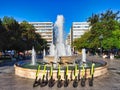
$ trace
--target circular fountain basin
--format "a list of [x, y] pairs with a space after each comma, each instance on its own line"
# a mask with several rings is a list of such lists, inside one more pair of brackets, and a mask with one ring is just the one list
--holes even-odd
[[[37, 66], [34, 67], [33, 65], [34, 68], [30, 68], [24, 67], [25, 64], [31, 62], [29, 61], [25, 61], [27, 62], [23, 61], [22, 61], [20, 62], [19, 62], [14, 65], [15, 69], [15, 75], [17, 75], [21, 77], [32, 79], [35, 79], [36, 77]], [[106, 62], [101, 60], [96, 60], [98, 61], [95, 61], [97, 67], [95, 67], [94, 77], [97, 77], [103, 75], [107, 73], [107, 63]], [[72, 76], [72, 79], [76, 78], [74, 76], [74, 69], [73, 70], [68, 70], [68, 77], [70, 80]], [[90, 78], [91, 77], [90, 74], [90, 69], [88, 66], [86, 69], [86, 78]], [[56, 69], [54, 70], [53, 71], [53, 75], [54, 79], [58, 80], [57, 79], [57, 69]], [[61, 69], [61, 72], [60, 72], [62, 80], [64, 80], [64, 71], [65, 70]], [[39, 77], [40, 79], [42, 77], [44, 70], [42, 70], [44, 69], [40, 70]], [[80, 77], [81, 79], [82, 70], [81, 68], [80, 71]], [[48, 69], [48, 78], [50, 78], [50, 74]], [[71, 65], [68, 66], [73, 66], [73, 69], [74, 67], [75, 66], [71, 64]], [[77, 70], [77, 75], [79, 72], [79, 70]], [[51, 65], [48, 65], [49, 68]], [[97, 63], [99, 64], [101, 65], [97, 65]], [[65, 63], [64, 67], [66, 65]], [[46, 72], [47, 74], [47, 69]]]

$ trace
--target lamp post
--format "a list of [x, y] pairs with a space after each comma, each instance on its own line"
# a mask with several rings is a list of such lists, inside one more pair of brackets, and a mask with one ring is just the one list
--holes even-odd
[[102, 33], [99, 37], [100, 43], [100, 56], [102, 56], [102, 44], [103, 36]]

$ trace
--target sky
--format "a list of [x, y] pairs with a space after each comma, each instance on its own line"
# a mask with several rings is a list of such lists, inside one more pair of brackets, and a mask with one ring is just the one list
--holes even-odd
[[29, 22], [45, 22], [49, 21], [55, 23], [58, 14], [59, 15], [63, 15], [64, 17], [64, 29], [67, 35], [70, 31], [70, 28], [72, 24], [72, 22], [83, 22], [87, 21], [88, 17], [89, 17], [93, 14], [96, 14], [104, 12], [109, 9], [116, 11], [120, 10], [120, 0], [0, 0], [0, 18], [4, 18], [2, 17], [7, 16], [13, 17], [19, 22], [25, 20]]

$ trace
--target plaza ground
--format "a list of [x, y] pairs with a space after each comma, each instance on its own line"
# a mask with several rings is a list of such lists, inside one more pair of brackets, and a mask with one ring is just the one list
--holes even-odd
[[[42, 87], [39, 86], [34, 88], [32, 87], [33, 85], [34, 80], [23, 78], [20, 77], [15, 75], [14, 72], [14, 66], [13, 68], [14, 62], [12, 62], [6, 63], [2, 65], [0, 63], [0, 90], [120, 90], [120, 60], [116, 60], [104, 59], [107, 62], [108, 66], [108, 73], [102, 76], [95, 78], [94, 79], [94, 86], [92, 87], [89, 86], [88, 81], [87, 79], [86, 84], [86, 86], [85, 87], [81, 87], [80, 83], [80, 81], [78, 86], [77, 88], [73, 88], [72, 83], [74, 82], [70, 82], [69, 86], [65, 88], [66, 87], [58, 88], [57, 87], [56, 83], [53, 88], [49, 88], [48, 86]], [[101, 58], [97, 56], [87, 56], [88, 59], [92, 59], [97, 60], [97, 59], [102, 60], [102, 58]]]

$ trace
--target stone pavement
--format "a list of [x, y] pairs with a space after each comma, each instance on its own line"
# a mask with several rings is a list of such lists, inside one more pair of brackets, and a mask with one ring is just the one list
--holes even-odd
[[[53, 88], [49, 88], [48, 86], [43, 87], [39, 87], [39, 86], [34, 88], [32, 87], [33, 85], [34, 80], [23, 78], [19, 77], [14, 74], [14, 69], [13, 64], [11, 65], [12, 64], [7, 64], [0, 66], [0, 90], [120, 90], [120, 60], [114, 60], [104, 59], [108, 64], [108, 73], [102, 76], [95, 78], [94, 79], [94, 86], [92, 87], [91, 88], [88, 84], [88, 80], [86, 81], [86, 85], [85, 87], [81, 87], [80, 83], [79, 81], [79, 86], [77, 88], [73, 88], [72, 83], [72, 82], [70, 83], [68, 87], [57, 88], [57, 87], [56, 83]], [[95, 56], [87, 56], [88, 59], [93, 59], [97, 60], [98, 59], [103, 59]]]

